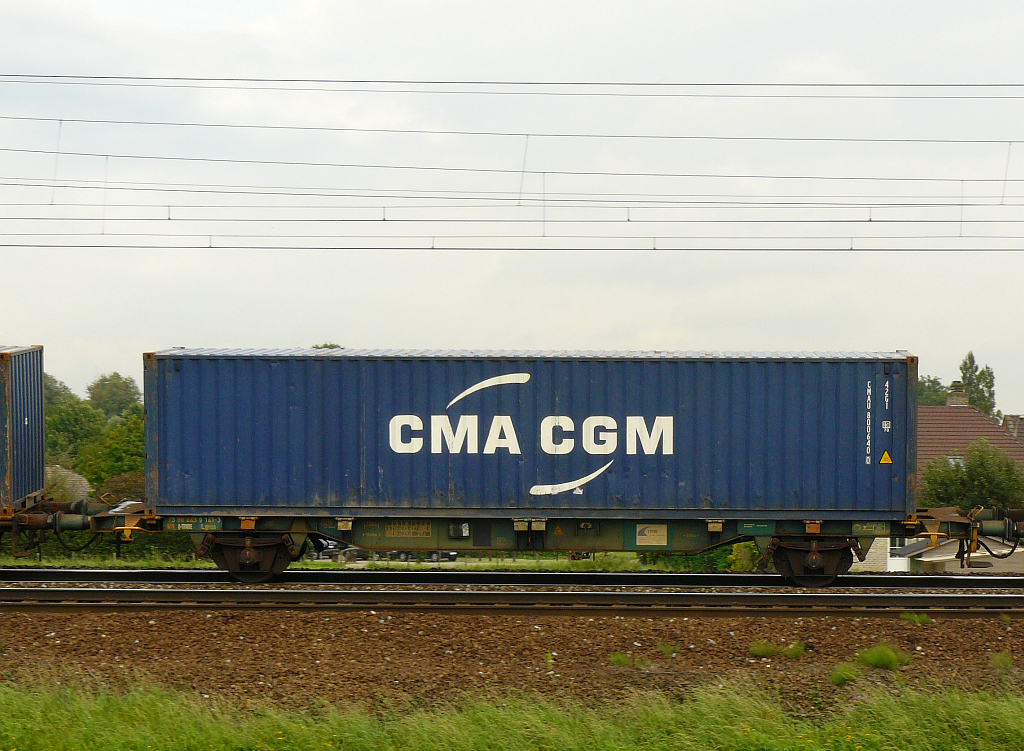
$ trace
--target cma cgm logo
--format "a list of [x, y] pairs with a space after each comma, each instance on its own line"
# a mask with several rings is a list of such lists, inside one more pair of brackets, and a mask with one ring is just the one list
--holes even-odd
[[[673, 451], [673, 416], [654, 416], [650, 423], [642, 416], [626, 416], [624, 426], [611, 416], [595, 415], [585, 418], [579, 425], [567, 415], [550, 415], [541, 419], [538, 429], [540, 449], [550, 455], [568, 454], [580, 448], [588, 454], [598, 456], [612, 454], [618, 450], [622, 438], [627, 455], [646, 454], [672, 455]], [[431, 453], [496, 454], [499, 450], [514, 455], [521, 454], [519, 435], [511, 415], [494, 415], [482, 431], [479, 415], [466, 414], [459, 416], [454, 426], [448, 414], [431, 415], [426, 419], [416, 414], [399, 414], [391, 418], [389, 425], [389, 444], [393, 452], [401, 454], [415, 454], [428, 448]], [[603, 473], [614, 464], [614, 459], [595, 471], [581, 478], [562, 483], [533, 486], [529, 491], [534, 495], [549, 495], [569, 491], [582, 493], [582, 486]], [[494, 377], [475, 384], [458, 395], [446, 406], [447, 410], [470, 394], [495, 386], [527, 383], [530, 379], [530, 373], [518, 373]]]

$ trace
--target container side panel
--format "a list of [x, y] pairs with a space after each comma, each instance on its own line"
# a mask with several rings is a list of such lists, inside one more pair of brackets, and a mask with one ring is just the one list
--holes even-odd
[[43, 409], [43, 352], [41, 347], [31, 347], [5, 353], [0, 363], [0, 424], [3, 436], [0, 440], [0, 495], [4, 504], [15, 503], [43, 489], [45, 476], [45, 429]]
[[[811, 519], [849, 511], [894, 518], [907, 508], [906, 463], [913, 437], [906, 362], [835, 358], [661, 359], [462, 357], [352, 357], [191, 355], [157, 357], [147, 369], [147, 475], [155, 485], [154, 505], [170, 509], [324, 509], [336, 514], [467, 511], [500, 512], [505, 516], [682, 515], [711, 518], [759, 513]], [[889, 389], [888, 410], [879, 413], [878, 395]], [[887, 446], [893, 463], [878, 464]]]
[[7, 506], [13, 502], [11, 463], [11, 440], [12, 436], [11, 413], [11, 366], [9, 358], [0, 358], [0, 505]]

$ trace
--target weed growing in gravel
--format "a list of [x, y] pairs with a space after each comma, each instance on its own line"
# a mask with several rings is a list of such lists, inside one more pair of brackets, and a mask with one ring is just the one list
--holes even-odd
[[1000, 620], [1005, 624], [1009, 625], [1012, 621], [1011, 617], [1007, 614], [1006, 615], [1005, 613], [1000, 615]]
[[659, 642], [658, 647], [659, 650], [665, 658], [674, 658], [678, 654], [683, 651], [682, 646], [678, 644], [660, 643]]
[[778, 646], [770, 642], [759, 640], [754, 642], [750, 646], [749, 651], [752, 656], [759, 658], [765, 658], [773, 656], [779, 653], [780, 649]]
[[912, 661], [912, 657], [883, 642], [862, 652], [857, 657], [857, 661], [861, 663], [872, 667], [894, 671], [905, 665], [909, 665]]
[[929, 624], [933, 621], [930, 616], [926, 613], [903, 612], [900, 616], [901, 619], [917, 625]]
[[547, 652], [544, 657], [547, 666], [549, 670], [554, 669], [555, 659], [555, 653], [551, 652]]
[[831, 677], [831, 683], [838, 686], [857, 680], [859, 676], [859, 671], [857, 667], [849, 663], [842, 663], [833, 670]]
[[1013, 658], [1011, 653], [1007, 649], [991, 655], [990, 660], [991, 667], [999, 673], [1000, 677], [1004, 677], [1013, 666]]
[[800, 641], [795, 641], [780, 652], [786, 657], [792, 660], [800, 659], [806, 651], [805, 645]]
[[797, 641], [784, 648], [778, 646], [770, 642], [764, 641], [756, 641], [751, 644], [749, 650], [751, 655], [760, 658], [766, 658], [781, 654], [787, 658], [795, 660], [801, 658], [806, 649], [805, 646], [801, 641]]
[[629, 667], [639, 669], [644, 669], [650, 666], [650, 662], [643, 658], [636, 658], [624, 653], [612, 653], [609, 657], [610, 664], [620, 667]]

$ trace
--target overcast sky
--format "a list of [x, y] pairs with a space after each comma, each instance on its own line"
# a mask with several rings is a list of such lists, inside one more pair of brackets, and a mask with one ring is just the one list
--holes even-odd
[[1017, 3], [625, 2], [7, 2], [0, 0], [0, 344], [44, 343], [47, 370], [80, 393], [97, 375], [114, 370], [141, 378], [141, 353], [171, 346], [294, 347], [331, 340], [349, 347], [530, 349], [907, 350], [921, 357], [921, 371], [952, 381], [967, 350], [995, 370], [997, 405], [1006, 413], [1024, 413], [1021, 283], [1024, 278], [1024, 57], [1019, 53], [1024, 7]]

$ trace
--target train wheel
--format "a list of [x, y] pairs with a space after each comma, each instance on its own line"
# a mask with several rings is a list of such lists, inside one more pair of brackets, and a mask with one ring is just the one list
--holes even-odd
[[819, 545], [816, 541], [796, 545], [778, 546], [773, 555], [773, 561], [778, 572], [788, 582], [796, 586], [809, 587], [825, 587], [831, 585], [838, 576], [848, 572], [853, 562], [853, 550], [849, 547], [825, 547], [826, 543]]
[[220, 569], [227, 571], [237, 582], [254, 584], [269, 581], [282, 572], [292, 562], [293, 558], [285, 543], [279, 539], [242, 538], [238, 540], [222, 540], [214, 544], [209, 554]]

